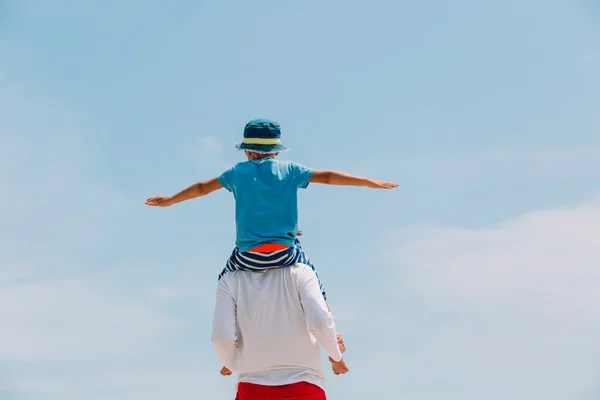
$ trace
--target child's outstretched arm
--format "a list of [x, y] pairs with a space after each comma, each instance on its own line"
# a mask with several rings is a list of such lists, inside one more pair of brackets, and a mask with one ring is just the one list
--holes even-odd
[[315, 170], [309, 182], [333, 185], [358, 186], [362, 186], [379, 189], [389, 189], [396, 188], [399, 184], [362, 177], [352, 175], [336, 171], [328, 170]]
[[215, 178], [205, 181], [196, 183], [192, 185], [172, 196], [158, 196], [147, 199], [145, 204], [151, 206], [167, 207], [180, 202], [198, 197], [204, 196], [223, 187], [217, 178]]

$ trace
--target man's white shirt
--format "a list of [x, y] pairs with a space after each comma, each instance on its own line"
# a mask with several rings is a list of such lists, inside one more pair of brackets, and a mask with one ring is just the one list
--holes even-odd
[[[282, 385], [305, 381], [323, 387], [325, 377], [319, 344], [331, 358], [338, 361], [342, 358], [337, 342], [335, 324], [322, 295], [315, 272], [306, 264], [297, 264], [291, 267], [272, 269], [258, 272], [250, 271], [238, 271], [228, 272], [219, 280], [213, 323], [212, 338], [214, 346], [223, 365], [239, 374], [239, 381], [265, 385]], [[239, 350], [235, 350], [237, 340]]]

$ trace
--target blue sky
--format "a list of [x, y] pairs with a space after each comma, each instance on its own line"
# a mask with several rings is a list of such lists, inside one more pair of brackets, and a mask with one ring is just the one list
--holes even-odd
[[233, 379], [218, 376], [219, 364], [209, 339], [216, 277], [232, 248], [234, 239], [233, 198], [225, 191], [164, 210], [143, 206], [146, 197], [174, 192], [194, 182], [213, 177], [243, 157], [233, 147], [248, 119], [264, 117], [280, 121], [289, 151], [282, 156], [314, 168], [333, 169], [399, 182], [395, 191], [310, 186], [300, 197], [302, 239], [326, 286], [339, 329], [346, 337], [350, 375], [327, 378], [330, 399], [431, 400], [511, 399], [586, 400], [600, 397], [600, 272], [598, 268], [600, 225], [600, 6], [589, 0], [412, 2], [372, 1], [237, 2], [81, 1], [4, 1], [0, 2], [0, 193], [5, 203], [0, 212], [0, 398], [8, 400], [134, 399], [233, 399]]

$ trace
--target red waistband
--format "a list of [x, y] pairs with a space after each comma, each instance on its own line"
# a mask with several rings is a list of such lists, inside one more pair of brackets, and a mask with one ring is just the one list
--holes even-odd
[[272, 243], [267, 243], [265, 244], [259, 245], [259, 246], [253, 249], [249, 250], [251, 252], [258, 252], [267, 253], [285, 249], [291, 247], [289, 246], [280, 244]]

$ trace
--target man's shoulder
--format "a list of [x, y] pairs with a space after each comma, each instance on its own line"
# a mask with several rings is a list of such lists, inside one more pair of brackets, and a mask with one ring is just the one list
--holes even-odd
[[240, 283], [252, 280], [254, 281], [259, 280], [269, 280], [273, 278], [280, 277], [286, 278], [293, 277], [303, 277], [307, 274], [314, 273], [310, 266], [300, 263], [299, 263], [286, 267], [271, 268], [255, 271], [239, 270], [226, 272], [221, 279], [225, 285], [230, 285]]
[[301, 263], [297, 263], [287, 267], [272, 268], [256, 271], [248, 271], [244, 270], [228, 271], [221, 277], [219, 283], [225, 285], [231, 285], [241, 281], [259, 278], [266, 278], [270, 276], [284, 275], [304, 277], [314, 274], [314, 270], [309, 265]]
[[236, 271], [228, 271], [222, 275], [218, 281], [218, 286], [221, 287], [227, 287], [231, 285], [234, 281], [236, 278], [234, 272]]
[[299, 263], [294, 264], [293, 267], [294, 267], [296, 271], [303, 272], [309, 271], [310, 272], [314, 273], [314, 270], [307, 264], [299, 262]]
[[309, 280], [314, 274], [316, 276], [314, 271], [309, 265], [302, 263], [296, 263], [288, 268], [290, 273], [294, 278], [297, 282]]

